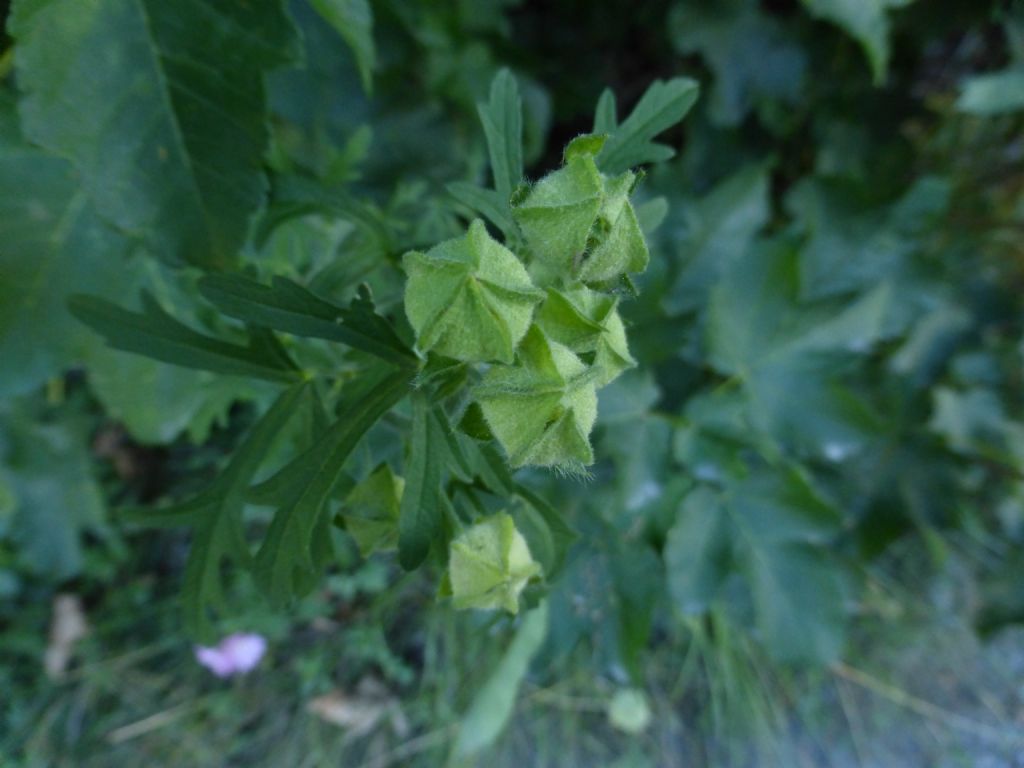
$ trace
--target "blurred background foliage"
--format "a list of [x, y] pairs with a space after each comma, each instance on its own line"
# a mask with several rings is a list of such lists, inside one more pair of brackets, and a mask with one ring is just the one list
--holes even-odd
[[[72, 2], [14, 2], [0, 52], [0, 748], [9, 765], [438, 765], [486, 755], [488, 765], [747, 765], [1017, 765], [1024, 750], [1024, 587], [1024, 6], [956, 0], [681, 0], [674, 2], [311, 0], [263, 4], [262, 40], [195, 40], [226, 84], [249, 98], [199, 151], [250, 170], [196, 214], [176, 192], [176, 177], [139, 165], [132, 136], [104, 123], [104, 104], [131, 92], [135, 50], [118, 46], [132, 4], [103, 0], [95, 5], [118, 23], [82, 29]], [[527, 470], [524, 481], [567, 515], [578, 536], [541, 626], [452, 611], [434, 598], [431, 578], [404, 575], [390, 559], [365, 560], [338, 530], [339, 559], [324, 587], [286, 613], [264, 607], [252, 584], [236, 584], [237, 613], [221, 629], [259, 631], [271, 639], [270, 659], [251, 677], [226, 686], [193, 665], [177, 602], [188, 534], [144, 530], [118, 519], [117, 507], [185, 497], [206, 483], [274, 393], [256, 382], [181, 369], [111, 350], [66, 311], [67, 295], [83, 291], [131, 304], [144, 287], [178, 318], [230, 338], [238, 333], [198, 298], [197, 276], [228, 259], [260, 276], [287, 275], [339, 301], [368, 280], [383, 312], [401, 311], [401, 253], [458, 234], [467, 213], [446, 187], [487, 179], [487, 157], [476, 109], [501, 66], [514, 71], [524, 95], [525, 157], [531, 179], [558, 165], [562, 144], [591, 127], [597, 97], [610, 86], [624, 113], [654, 79], [687, 74], [703, 85], [696, 110], [665, 138], [679, 153], [647, 176], [640, 195], [668, 200], [638, 299], [623, 306], [639, 367], [602, 392], [593, 479], [583, 484]], [[69, 669], [52, 680], [43, 667], [56, 594], [77, 595], [89, 626]], [[58, 36], [80, 66], [100, 65], [105, 50], [119, 75], [104, 92], [82, 94], [40, 54], [39, 35]], [[359, 477], [396, 449], [383, 423], [353, 460]], [[324, 344], [312, 365], [345, 369], [346, 359]]]

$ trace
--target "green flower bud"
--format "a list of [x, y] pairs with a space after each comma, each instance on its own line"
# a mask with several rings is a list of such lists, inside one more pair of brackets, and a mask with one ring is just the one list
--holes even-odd
[[514, 468], [525, 465], [556, 466], [576, 471], [594, 460], [588, 437], [597, 415], [597, 399], [593, 372], [564, 345], [549, 340], [538, 327], [534, 325], [526, 335], [519, 349], [518, 366], [492, 366], [473, 393], [492, 432], [505, 449]]
[[513, 215], [537, 261], [550, 272], [569, 274], [586, 249], [588, 238], [602, 205], [603, 182], [592, 155], [587, 153], [578, 153], [568, 156], [565, 166], [541, 179], [513, 208]]
[[601, 151], [608, 138], [608, 134], [584, 134], [576, 137], [569, 142], [564, 149], [563, 154], [563, 165], [575, 156], [580, 155], [589, 155], [596, 158], [597, 154]]
[[646, 269], [649, 259], [649, 253], [633, 207], [628, 198], [636, 179], [635, 174], [627, 171], [620, 176], [606, 180], [603, 200], [594, 233], [593, 242], [578, 271], [578, 279], [588, 283], [606, 282], [626, 272], [641, 272]]
[[342, 515], [346, 529], [356, 542], [361, 554], [365, 557], [373, 552], [396, 549], [398, 541], [398, 527], [400, 503], [404, 488], [404, 479], [394, 475], [389, 465], [382, 464], [352, 490], [345, 499]]
[[605, 141], [604, 136], [578, 136], [566, 149], [564, 168], [548, 175], [513, 203], [513, 214], [537, 260], [534, 272], [543, 276], [542, 283], [553, 283], [561, 276], [570, 276], [588, 283], [604, 283], [628, 272], [640, 272], [646, 268], [650, 256], [629, 197], [638, 177], [628, 171], [616, 177], [606, 178], [597, 169], [595, 158]]
[[540, 575], [541, 567], [532, 558], [526, 540], [516, 529], [512, 517], [504, 512], [491, 516], [467, 529], [451, 542], [449, 554], [449, 578], [454, 607], [461, 609], [505, 610], [515, 615], [518, 611], [519, 596], [530, 579]]
[[418, 348], [463, 361], [476, 362], [496, 361], [512, 363], [517, 345], [530, 326], [535, 305], [543, 298], [543, 294], [534, 287], [526, 270], [513, 253], [489, 236], [482, 221], [474, 220], [465, 236], [440, 243], [426, 253], [408, 252], [402, 261], [409, 278], [404, 296], [406, 313], [416, 333]]
[[563, 291], [549, 290], [547, 299], [537, 313], [537, 323], [549, 338], [568, 347], [585, 359], [592, 359], [591, 366], [595, 373], [594, 384], [601, 388], [637, 364], [629, 352], [624, 326], [617, 310], [618, 299], [584, 288]]

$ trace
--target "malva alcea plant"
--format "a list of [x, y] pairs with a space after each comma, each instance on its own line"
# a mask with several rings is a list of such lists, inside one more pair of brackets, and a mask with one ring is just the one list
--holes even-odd
[[[480, 381], [470, 388], [471, 397], [513, 468], [528, 465], [551, 467], [578, 474], [595, 459], [589, 438], [597, 416], [597, 390], [634, 365], [617, 308], [616, 288], [629, 283], [628, 273], [645, 269], [649, 253], [629, 197], [638, 178], [630, 170], [612, 178], [599, 171], [594, 159], [608, 137], [592, 135], [578, 137], [566, 148], [564, 165], [531, 187], [519, 186], [510, 203], [523, 237], [509, 248], [490, 236], [482, 219], [474, 219], [465, 235], [439, 244], [425, 253], [408, 252], [402, 261], [408, 276], [404, 304], [420, 352], [443, 355], [475, 366]], [[450, 545], [449, 581], [454, 607], [517, 610], [520, 591], [541, 571], [511, 517], [502, 511], [465, 530]]]
[[[620, 125], [610, 91], [601, 97], [593, 132], [569, 143], [561, 167], [531, 185], [523, 181], [521, 103], [514, 78], [502, 71], [493, 82], [489, 101], [479, 107], [491, 162], [493, 190], [458, 182], [448, 188], [457, 202], [474, 213], [462, 235], [401, 255], [404, 318], [381, 315], [365, 285], [345, 307], [293, 280], [273, 275], [267, 284], [243, 274], [210, 274], [199, 282], [200, 294], [224, 315], [245, 324], [246, 343], [231, 342], [193, 330], [167, 313], [148, 295], [137, 313], [88, 296], [73, 299], [72, 310], [116, 347], [178, 365], [264, 380], [284, 389], [248, 434], [214, 485], [197, 497], [164, 509], [131, 512], [142, 523], [193, 526], [194, 537], [184, 585], [185, 624], [195, 635], [211, 636], [211, 619], [227, 610], [225, 562], [251, 574], [264, 596], [279, 604], [312, 590], [334, 559], [333, 529], [343, 528], [363, 556], [397, 549], [399, 564], [408, 571], [430, 563], [442, 573], [440, 592], [457, 608], [517, 612], [524, 592], [535, 586], [533, 601], [557, 575], [574, 536], [562, 514], [515, 476], [514, 469], [532, 465], [579, 477], [595, 459], [590, 437], [597, 418], [597, 391], [634, 365], [618, 301], [637, 292], [631, 278], [648, 266], [648, 250], [633, 201], [641, 165], [669, 158], [673, 151], [651, 139], [681, 120], [696, 98], [696, 84], [684, 79], [655, 83]], [[391, 430], [387, 442], [402, 441], [405, 456], [367, 445], [371, 469], [353, 470], [348, 459], [369, 431]], [[314, 350], [303, 355], [307, 338], [335, 343], [345, 370], [305, 370], [299, 361], [324, 358]], [[274, 510], [260, 542], [254, 542], [246, 522], [250, 505]], [[263, 466], [281, 454], [292, 457], [274, 470]], [[312, 199], [331, 199], [325, 188]], [[305, 201], [286, 210], [308, 210]]]

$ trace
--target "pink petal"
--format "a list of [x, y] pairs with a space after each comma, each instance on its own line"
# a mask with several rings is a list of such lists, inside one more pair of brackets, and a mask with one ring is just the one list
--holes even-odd
[[235, 673], [245, 673], [251, 671], [261, 660], [266, 650], [266, 641], [261, 635], [241, 633], [230, 635], [221, 642], [220, 646], [226, 656], [231, 660]]
[[218, 648], [197, 646], [194, 651], [197, 661], [203, 666], [207, 668], [218, 677], [223, 678], [230, 676], [234, 671], [232, 660]]

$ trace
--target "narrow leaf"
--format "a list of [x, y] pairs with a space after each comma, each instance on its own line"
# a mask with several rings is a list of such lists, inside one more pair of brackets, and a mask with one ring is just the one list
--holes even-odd
[[301, 374], [280, 350], [254, 347], [244, 347], [201, 334], [179, 322], [162, 310], [150, 294], [143, 292], [143, 309], [141, 313], [132, 312], [105, 300], [90, 296], [76, 295], [69, 298], [69, 308], [74, 316], [105, 337], [111, 347], [188, 368], [193, 368], [231, 375], [248, 376], [278, 382], [291, 382], [301, 378]]
[[227, 559], [249, 566], [251, 558], [243, 527], [244, 494], [275, 440], [295, 414], [309, 385], [301, 384], [282, 393], [272, 407], [255, 426], [247, 439], [235, 454], [217, 484], [222, 489], [223, 499], [215, 512], [201, 519], [195, 533], [184, 577], [183, 596], [185, 630], [196, 636], [210, 636], [208, 613], [210, 605], [223, 605], [223, 582], [221, 563]]
[[343, 343], [399, 365], [409, 366], [417, 363], [414, 354], [404, 345], [388, 322], [377, 314], [368, 295], [361, 296], [347, 309], [339, 307], [319, 297], [299, 284], [282, 277], [275, 277], [269, 287], [245, 276], [218, 274], [205, 276], [198, 285], [203, 296], [226, 314], [249, 323], [301, 336], [326, 339]]
[[803, 0], [803, 5], [812, 16], [828, 21], [838, 26], [859, 42], [870, 64], [875, 83], [880, 85], [885, 79], [891, 52], [890, 39], [890, 24], [888, 14], [888, 10], [909, 4], [913, 0]]
[[211, 508], [215, 508], [223, 502], [222, 494], [215, 486], [186, 501], [156, 509], [144, 507], [127, 507], [118, 509], [117, 514], [120, 519], [126, 522], [140, 524], [149, 527], [176, 527], [195, 524], [207, 514]]
[[[380, 367], [367, 373], [359, 382], [358, 390], [335, 422], [310, 449], [295, 459], [282, 472], [293, 479], [291, 499], [277, 511], [256, 558], [256, 576], [272, 602], [282, 603], [300, 593], [311, 583], [310, 576], [318, 571], [312, 546], [315, 531], [323, 516], [324, 508], [349, 456], [367, 430], [408, 393], [411, 375], [407, 372]], [[302, 480], [294, 481], [299, 474]]]
[[601, 93], [595, 112], [595, 118], [594, 122], [593, 133], [599, 135], [611, 135], [616, 129], [618, 124], [617, 117], [617, 108], [615, 96], [612, 90], [607, 88]]
[[[611, 134], [597, 158], [597, 162], [602, 171], [609, 174], [618, 174], [640, 164], [668, 159], [675, 153], [670, 147], [652, 142], [654, 137], [681, 121], [696, 101], [699, 87], [696, 81], [688, 78], [675, 78], [668, 81], [656, 81], [650, 86], [627, 119]], [[600, 118], [602, 125], [608, 121], [609, 107], [602, 104]]]
[[522, 104], [516, 80], [507, 69], [502, 69], [495, 77], [491, 86], [489, 101], [485, 104], [478, 104], [478, 111], [487, 139], [495, 188], [500, 199], [507, 202], [510, 198], [513, 190], [521, 181], [523, 174], [522, 135]]
[[461, 721], [453, 751], [456, 758], [466, 758], [477, 754], [494, 743], [506, 726], [511, 716], [520, 686], [528, 671], [530, 663], [546, 637], [548, 625], [548, 607], [545, 601], [526, 615], [507, 651], [491, 675], [480, 689]]
[[352, 50], [364, 89], [368, 93], [372, 92], [372, 73], [376, 63], [376, 51], [373, 36], [373, 15], [369, 0], [311, 0], [311, 5], [339, 34]]
[[446, 186], [447, 191], [459, 202], [473, 211], [482, 215], [501, 230], [507, 240], [515, 238], [517, 234], [516, 226], [511, 214], [511, 210], [507, 198], [503, 198], [498, 192], [482, 188], [468, 182], [453, 182]]
[[558, 576], [564, 566], [569, 549], [579, 536], [566, 522], [563, 515], [543, 498], [522, 485], [517, 485], [515, 492], [533, 508], [547, 529], [551, 541], [552, 549], [550, 560], [544, 563], [545, 578], [550, 582]]
[[427, 556], [432, 539], [442, 524], [443, 512], [441, 501], [441, 460], [445, 449], [438, 425], [424, 394], [416, 394], [413, 398], [413, 422], [408, 461], [405, 471], [406, 484], [401, 503], [399, 529], [399, 559], [403, 568], [411, 570], [419, 566]]
[[299, 411], [310, 387], [306, 382], [285, 390], [253, 428], [213, 486], [193, 499], [171, 507], [155, 511], [127, 510], [122, 514], [131, 520], [150, 525], [190, 524], [195, 527], [189, 558], [186, 566], [182, 592], [185, 629], [191, 635], [203, 640], [212, 638], [210, 609], [223, 609], [225, 601], [222, 566], [225, 561], [232, 561], [247, 566], [251, 558], [245, 537], [242, 517], [246, 491], [277, 438]]

